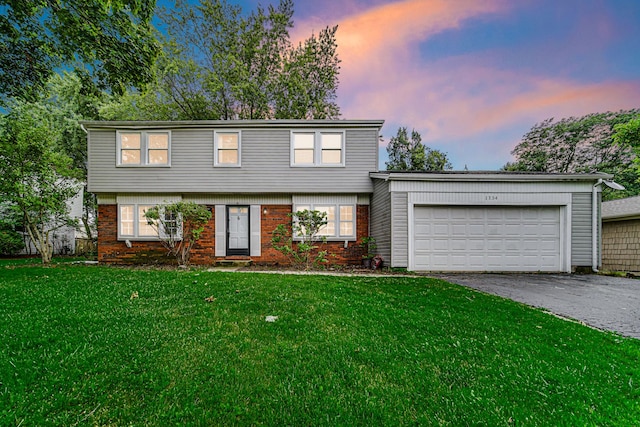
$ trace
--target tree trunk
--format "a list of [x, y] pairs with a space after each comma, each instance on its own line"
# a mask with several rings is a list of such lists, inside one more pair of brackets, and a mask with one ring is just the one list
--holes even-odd
[[30, 238], [36, 249], [40, 253], [42, 260], [42, 264], [47, 264], [51, 262], [53, 251], [53, 245], [49, 241], [49, 232], [44, 232], [44, 230], [40, 230], [34, 225], [29, 222], [27, 222], [26, 228]]

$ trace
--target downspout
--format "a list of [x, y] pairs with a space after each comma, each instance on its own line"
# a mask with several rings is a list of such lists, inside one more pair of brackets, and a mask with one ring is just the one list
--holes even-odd
[[598, 230], [598, 220], [597, 191], [597, 187], [601, 185], [603, 181], [602, 179], [598, 179], [598, 181], [593, 185], [592, 190], [592, 268], [593, 272], [598, 273], [598, 238], [597, 234]]

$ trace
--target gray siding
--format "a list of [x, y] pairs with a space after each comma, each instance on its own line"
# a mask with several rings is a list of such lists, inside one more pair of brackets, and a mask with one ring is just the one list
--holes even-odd
[[391, 267], [408, 267], [408, 193], [404, 192], [393, 192], [391, 195], [391, 211], [392, 218], [391, 220], [392, 252]]
[[571, 240], [571, 262], [572, 266], [592, 266], [592, 224], [591, 220], [592, 212], [591, 202], [592, 198], [592, 193], [575, 193], [572, 195]]
[[116, 129], [90, 129], [88, 138], [89, 170], [89, 190], [94, 193], [147, 192], [210, 193], [369, 193], [373, 190], [369, 172], [377, 169], [376, 158], [378, 146], [378, 128], [345, 129], [345, 167], [290, 167], [290, 130], [279, 128], [241, 129], [241, 133], [241, 167], [213, 167], [213, 129], [171, 129], [171, 167], [116, 167]]
[[376, 239], [377, 247], [377, 251], [383, 258], [386, 264], [390, 266], [391, 256], [391, 195], [389, 192], [389, 183], [383, 180], [378, 179], [374, 179], [373, 186], [374, 188], [370, 208], [370, 235]]

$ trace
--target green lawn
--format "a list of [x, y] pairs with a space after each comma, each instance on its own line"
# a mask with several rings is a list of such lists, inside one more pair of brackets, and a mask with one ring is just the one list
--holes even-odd
[[[0, 425], [346, 425], [640, 425], [640, 341], [596, 331], [517, 304], [437, 280], [414, 277], [338, 277], [192, 271], [137, 270], [62, 264], [52, 267], [0, 264]], [[279, 316], [274, 323], [264, 321], [266, 316]]]

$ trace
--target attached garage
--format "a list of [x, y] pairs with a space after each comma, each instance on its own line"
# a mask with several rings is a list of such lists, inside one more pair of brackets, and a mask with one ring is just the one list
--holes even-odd
[[561, 257], [560, 207], [478, 206], [415, 206], [414, 211], [413, 243], [414, 253], [414, 270], [465, 271], [561, 271], [560, 261]]
[[450, 272], [570, 272], [578, 268], [597, 268], [600, 263], [600, 220], [599, 216], [600, 180], [612, 178], [605, 174], [553, 174], [464, 172], [438, 173], [381, 172], [371, 174], [375, 186], [371, 204], [371, 235], [376, 238], [379, 250], [388, 266], [403, 267], [413, 271]]

